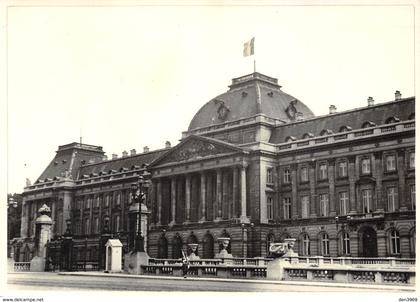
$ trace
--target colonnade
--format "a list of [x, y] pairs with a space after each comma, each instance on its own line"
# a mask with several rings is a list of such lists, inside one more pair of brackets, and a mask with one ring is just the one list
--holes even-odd
[[247, 217], [247, 212], [246, 208], [247, 202], [247, 184], [246, 165], [236, 166], [212, 169], [178, 175], [173, 175], [162, 177], [157, 177], [152, 179], [155, 200], [153, 222], [157, 225], [164, 225], [185, 224], [195, 222], [217, 221], [235, 218]]

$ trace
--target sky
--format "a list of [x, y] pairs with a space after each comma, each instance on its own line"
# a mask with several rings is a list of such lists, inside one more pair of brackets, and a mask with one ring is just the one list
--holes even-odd
[[[7, 12], [6, 60], [7, 64], [7, 192], [22, 192], [27, 177], [34, 182], [53, 158], [58, 146], [78, 141], [81, 135], [83, 143], [103, 146], [106, 155], [137, 149], [140, 153], [146, 145], [152, 150], [163, 148], [166, 140], [176, 145], [195, 114], [205, 103], [227, 90], [232, 78], [252, 73], [255, 58], [257, 71], [278, 79], [283, 91], [301, 100], [317, 115], [327, 114], [329, 105], [334, 104], [339, 111], [366, 106], [368, 96], [372, 96], [377, 103], [393, 100], [395, 90], [400, 90], [404, 98], [415, 95], [414, 63], [414, 7], [406, 5], [392, 6], [303, 6], [259, 5], [168, 6], [139, 5], [135, 6], [24, 6], [8, 7]], [[243, 44], [255, 36], [255, 56], [243, 58]]]

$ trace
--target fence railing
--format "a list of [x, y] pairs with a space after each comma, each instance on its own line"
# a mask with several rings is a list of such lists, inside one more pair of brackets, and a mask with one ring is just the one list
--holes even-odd
[[14, 265], [14, 270], [15, 272], [30, 271], [30, 262], [15, 262]]

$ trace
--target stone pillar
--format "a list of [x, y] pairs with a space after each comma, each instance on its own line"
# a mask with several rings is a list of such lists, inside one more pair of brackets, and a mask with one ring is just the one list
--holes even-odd
[[228, 175], [227, 171], [224, 171], [222, 174], [222, 217], [223, 219], [227, 219], [229, 216], [228, 217], [229, 209], [228, 190]]
[[221, 169], [217, 169], [216, 172], [216, 205], [217, 203], [216, 210], [216, 217], [215, 219], [216, 221], [221, 220], [222, 216], [222, 173]]
[[29, 207], [29, 206], [26, 201], [23, 201], [22, 204], [21, 220], [20, 237], [24, 238], [28, 237], [28, 219], [30, 214]]
[[[398, 155], [397, 161], [398, 177], [399, 181], [398, 192], [398, 197], [397, 201], [399, 204], [399, 211], [406, 211], [408, 210], [405, 191], [406, 190], [405, 171], [405, 151], [404, 149], [401, 149], [397, 150], [397, 157]], [[398, 209], [398, 203], [395, 208]]]
[[50, 209], [45, 203], [39, 210], [40, 216], [36, 220], [35, 225], [36, 223], [35, 245], [36, 243], [36, 255], [31, 261], [30, 267], [30, 271], [39, 272], [45, 271], [46, 253], [46, 243], [50, 240], [51, 234], [52, 219], [47, 215], [51, 213]]
[[337, 213], [336, 208], [335, 187], [335, 159], [330, 159], [328, 162], [328, 171], [329, 191], [329, 215], [333, 217], [335, 217]]
[[246, 210], [247, 203], [247, 199], [246, 194], [247, 190], [246, 183], [246, 172], [247, 164], [243, 164], [241, 168], [241, 218], [240, 216], [241, 223], [247, 223], [249, 222], [249, 218], [247, 216], [247, 208]]
[[350, 213], [348, 214], [355, 214], [357, 213], [356, 204], [356, 200], [355, 181], [356, 177], [355, 172], [355, 156], [350, 156], [348, 157], [349, 167], [349, 193], [350, 209]]
[[163, 180], [159, 179], [157, 181], [157, 218], [157, 225], [159, 226], [161, 225], [162, 211], [162, 181]]
[[237, 167], [233, 167], [233, 182], [232, 186], [233, 186], [232, 192], [233, 211], [233, 217], [239, 217], [238, 212], [238, 169]]
[[187, 174], [185, 178], [185, 200], [186, 206], [185, 210], [186, 212], [186, 216], [185, 223], [189, 223], [190, 221], [190, 216], [191, 198], [191, 175], [189, 174]]
[[171, 220], [169, 224], [169, 226], [173, 226], [175, 224], [176, 210], [176, 178], [173, 176], [171, 179]]
[[204, 171], [202, 171], [200, 177], [201, 177], [200, 182], [200, 203], [201, 213], [201, 217], [199, 220], [200, 223], [206, 221], [206, 206], [207, 208], [206, 201], [206, 176]]
[[66, 221], [71, 218], [70, 215], [72, 199], [72, 192], [70, 191], [64, 191], [63, 194], [63, 205], [62, 210], [63, 208], [63, 212], [60, 229], [63, 230], [66, 228]]
[[292, 205], [292, 219], [297, 219], [298, 217], [298, 202], [297, 185], [298, 181], [297, 180], [297, 164], [292, 164], [290, 167], [291, 176], [292, 194], [292, 201], [291, 199]]
[[383, 213], [384, 211], [384, 206], [382, 192], [383, 189], [382, 184], [382, 177], [383, 173], [382, 164], [382, 151], [377, 151], [379, 152], [374, 152], [374, 164], [375, 172], [374, 176], [376, 180], [376, 206], [375, 208], [377, 212], [379, 212]]
[[315, 183], [316, 179], [315, 178], [315, 174], [316, 162], [314, 161], [309, 163], [309, 172], [310, 190], [310, 194], [311, 198], [310, 199], [310, 217], [315, 217], [317, 216], [316, 205], [317, 197], [315, 187]]

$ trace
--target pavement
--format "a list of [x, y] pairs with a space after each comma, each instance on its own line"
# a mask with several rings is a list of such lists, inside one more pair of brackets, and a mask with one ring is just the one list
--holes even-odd
[[[217, 278], [195, 277], [188, 276], [187, 279], [190, 281], [223, 282], [234, 283], [266, 284], [272, 284], [296, 286], [324, 287], [337, 288], [360, 289], [390, 290], [395, 291], [415, 291], [415, 285], [397, 285], [375, 284], [345, 283], [322, 282], [308, 281], [281, 281], [261, 279], [249, 279]], [[80, 276], [91, 276], [107, 278], [126, 278], [143, 279], [166, 280], [180, 280], [184, 279], [183, 277], [171, 276], [141, 275], [131, 275], [123, 273], [86, 272], [60, 272], [59, 275]]]

